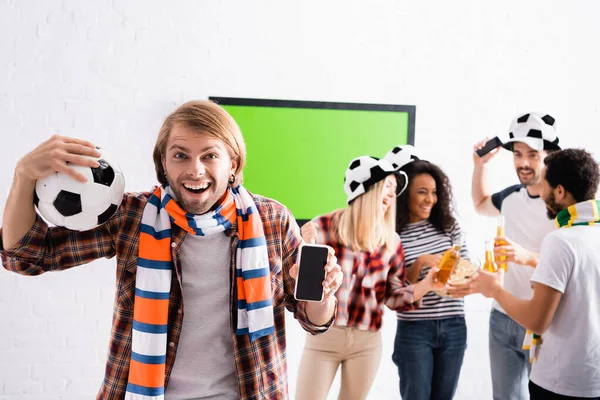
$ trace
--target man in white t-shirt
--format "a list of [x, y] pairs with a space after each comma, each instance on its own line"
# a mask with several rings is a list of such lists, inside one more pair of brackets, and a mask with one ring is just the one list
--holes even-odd
[[600, 201], [595, 199], [600, 179], [598, 162], [586, 150], [568, 149], [551, 154], [544, 160], [542, 197], [546, 203], [548, 216], [554, 219], [558, 229], [544, 237], [539, 262], [532, 276], [533, 296], [530, 300], [520, 299], [502, 287], [503, 271], [496, 273], [480, 272], [470, 283], [452, 288], [456, 292], [472, 290], [493, 298], [500, 304], [508, 315], [523, 326], [541, 336], [534, 358], [529, 384], [529, 391], [531, 400], [578, 399], [600, 399], [600, 250]]
[[[481, 157], [475, 152], [473, 154], [474, 167], [472, 182], [472, 199], [477, 212], [486, 216], [503, 216], [506, 235], [501, 246], [500, 241], [496, 241], [495, 254], [497, 263], [502, 255], [506, 258], [505, 288], [514, 295], [523, 299], [530, 299], [533, 294], [530, 284], [530, 279], [538, 262], [541, 242], [548, 233], [556, 229], [554, 223], [547, 218], [545, 205], [540, 195], [542, 187], [541, 176], [545, 157], [551, 152], [559, 149], [554, 118], [546, 114], [528, 113], [517, 116], [512, 122], [509, 128], [509, 138], [502, 146], [513, 153], [514, 166], [520, 183], [506, 188], [494, 194], [488, 190], [486, 171], [488, 163], [497, 153], [499, 148]], [[531, 366], [529, 359], [529, 351], [522, 348], [526, 329], [509, 317], [498, 302], [493, 301], [489, 324], [489, 351], [492, 377], [493, 395], [494, 400], [525, 400], [529, 397], [527, 385]], [[483, 147], [484, 141], [474, 146], [476, 151]]]

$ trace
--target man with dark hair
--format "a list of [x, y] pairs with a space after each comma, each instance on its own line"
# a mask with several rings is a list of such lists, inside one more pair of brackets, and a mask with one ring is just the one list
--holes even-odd
[[[572, 149], [568, 149], [563, 151], [552, 154], [544, 160], [545, 166], [545, 182], [553, 189], [557, 188], [560, 184], [566, 191], [571, 194], [577, 203], [590, 199], [594, 199], [599, 184], [598, 179], [597, 163], [590, 154], [582, 150]], [[549, 191], [549, 198], [545, 200], [548, 207], [548, 216], [552, 219], [556, 218], [556, 214], [563, 209], [556, 202], [553, 191]]]
[[[473, 154], [474, 166], [472, 180], [472, 200], [477, 213], [489, 217], [500, 216], [504, 222], [504, 235], [498, 235], [495, 242], [494, 255], [497, 262], [506, 268], [505, 287], [512, 294], [523, 299], [530, 299], [533, 293], [530, 284], [530, 279], [538, 262], [541, 242], [545, 235], [556, 229], [553, 223], [546, 218], [544, 202], [540, 196], [542, 185], [541, 173], [544, 165], [544, 160], [550, 153], [559, 149], [555, 120], [549, 114], [533, 113], [518, 114], [512, 121], [508, 130], [509, 139], [504, 141], [503, 148], [512, 152], [514, 165], [519, 183], [494, 193], [489, 190], [486, 172], [489, 161], [497, 154], [500, 147], [481, 157], [475, 152], [484, 146], [485, 140], [475, 146]], [[528, 396], [527, 382], [531, 367], [529, 352], [523, 345], [526, 334], [526, 329], [510, 318], [498, 302], [493, 301], [489, 324], [489, 350], [494, 400], [526, 400]]]
[[546, 204], [548, 217], [554, 220], [559, 229], [547, 235], [543, 240], [539, 262], [531, 278], [533, 285], [533, 298], [529, 300], [520, 299], [502, 287], [503, 271], [496, 273], [480, 272], [471, 282], [453, 288], [458, 294], [462, 290], [472, 290], [495, 299], [513, 320], [542, 337], [533, 355], [534, 360], [529, 385], [530, 399], [600, 399], [600, 253], [597, 248], [600, 243], [600, 201], [595, 199], [600, 177], [598, 164], [588, 151], [577, 149], [568, 149], [551, 154], [544, 160], [542, 196]]

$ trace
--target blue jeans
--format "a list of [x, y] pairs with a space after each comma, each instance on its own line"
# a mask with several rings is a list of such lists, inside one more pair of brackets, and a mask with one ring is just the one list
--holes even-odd
[[398, 320], [397, 328], [392, 359], [398, 368], [400, 383], [400, 393], [403, 399], [412, 400], [451, 400], [455, 393], [466, 348], [467, 336], [467, 330], [464, 317], [454, 317], [445, 319], [431, 320], [405, 321]]
[[492, 308], [489, 325], [489, 352], [491, 367], [493, 394], [493, 400], [529, 400], [528, 384], [531, 367], [529, 360], [529, 351], [521, 349], [526, 330], [507, 315]]

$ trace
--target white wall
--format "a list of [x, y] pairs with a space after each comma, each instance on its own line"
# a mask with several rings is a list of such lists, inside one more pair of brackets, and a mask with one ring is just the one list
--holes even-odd
[[[474, 214], [470, 201], [471, 144], [484, 135], [504, 135], [511, 118], [521, 111], [540, 110], [554, 114], [561, 128], [563, 146], [582, 146], [598, 153], [599, 61], [597, 48], [599, 3], [592, 0], [569, 3], [554, 1], [381, 1], [227, 2], [189, 1], [167, 2], [151, 1], [2, 0], [0, 7], [0, 207], [4, 205], [17, 159], [53, 133], [81, 137], [113, 149], [125, 173], [127, 190], [147, 190], [155, 183], [151, 154], [154, 139], [163, 117], [185, 100], [220, 96], [408, 104], [417, 106], [416, 145], [449, 173], [473, 253], [483, 255], [483, 241], [494, 233], [493, 221]], [[0, 271], [0, 399], [91, 399], [101, 382], [110, 326], [115, 268], [113, 261], [102, 260], [64, 273], [27, 278]], [[468, 348], [456, 399], [491, 399], [487, 346], [488, 301], [477, 296], [467, 299]], [[393, 314], [387, 313], [384, 323], [384, 356], [371, 399], [397, 399], [397, 374], [390, 359], [395, 327]], [[292, 394], [304, 335], [292, 320], [288, 328], [290, 387]], [[493, 162], [491, 176], [493, 189], [500, 189], [516, 180], [508, 153]]]

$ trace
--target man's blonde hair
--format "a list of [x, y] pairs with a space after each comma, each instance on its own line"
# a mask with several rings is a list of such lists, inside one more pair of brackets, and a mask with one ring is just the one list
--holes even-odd
[[181, 106], [166, 118], [160, 130], [153, 152], [153, 157], [158, 181], [163, 185], [167, 183], [163, 166], [162, 160], [165, 155], [166, 147], [173, 126], [178, 123], [182, 124], [200, 133], [205, 133], [220, 139], [226, 145], [230, 157], [237, 162], [234, 186], [242, 182], [242, 172], [246, 159], [246, 146], [237, 123], [223, 108], [211, 101], [189, 101]]
[[396, 214], [396, 204], [394, 200], [383, 216], [382, 211], [383, 190], [386, 179], [384, 179], [374, 185], [365, 193], [356, 198], [350, 205], [338, 213], [333, 222], [334, 233], [341, 244], [355, 251], [365, 251], [372, 252], [381, 247], [388, 251], [394, 251], [398, 243], [398, 237], [395, 230]]

